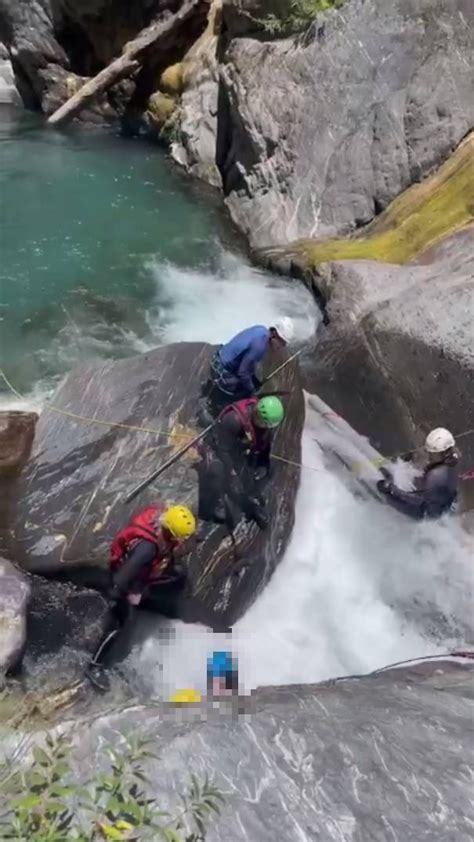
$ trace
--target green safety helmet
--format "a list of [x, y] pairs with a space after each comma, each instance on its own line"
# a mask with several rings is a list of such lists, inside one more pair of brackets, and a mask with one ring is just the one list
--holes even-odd
[[261, 427], [270, 428], [277, 427], [282, 421], [284, 417], [284, 408], [280, 399], [275, 396], [267, 396], [259, 399], [255, 409], [255, 423]]

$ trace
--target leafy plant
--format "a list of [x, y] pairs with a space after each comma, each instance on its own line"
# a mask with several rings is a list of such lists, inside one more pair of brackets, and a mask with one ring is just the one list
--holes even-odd
[[182, 810], [173, 816], [159, 809], [156, 799], [149, 797], [151, 783], [144, 770], [146, 761], [156, 758], [150, 750], [148, 740], [136, 740], [127, 743], [122, 750], [109, 746], [104, 749], [108, 762], [107, 771], [96, 772], [85, 785], [74, 782], [71, 766], [72, 745], [68, 738], [47, 736], [44, 748], [34, 747], [32, 763], [24, 767], [13, 761], [0, 763], [0, 839], [21, 842], [98, 842], [103, 840], [136, 842], [144, 840], [162, 840], [166, 842], [205, 842], [207, 823], [213, 814], [219, 814], [224, 800], [222, 793], [207, 780], [201, 783], [193, 775], [188, 792], [181, 798]]
[[255, 19], [269, 35], [285, 35], [300, 31], [306, 28], [314, 19], [318, 13], [339, 8], [347, 1], [345, 0], [292, 0], [288, 5], [287, 13], [270, 13], [262, 19]]

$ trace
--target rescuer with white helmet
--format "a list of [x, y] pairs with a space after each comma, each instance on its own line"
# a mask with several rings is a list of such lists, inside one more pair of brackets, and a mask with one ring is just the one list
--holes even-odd
[[439, 427], [432, 430], [426, 437], [424, 447], [428, 457], [428, 463], [421, 477], [417, 479], [415, 491], [403, 491], [396, 486], [390, 474], [386, 469], [382, 470], [384, 478], [377, 483], [378, 489], [393, 507], [415, 519], [430, 518], [437, 518], [449, 511], [452, 511], [457, 498], [459, 478], [458, 473], [458, 454], [456, 450], [455, 438], [450, 431], [443, 427]]

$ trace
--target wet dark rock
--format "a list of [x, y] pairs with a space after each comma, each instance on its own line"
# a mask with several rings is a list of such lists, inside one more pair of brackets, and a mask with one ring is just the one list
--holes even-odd
[[111, 621], [109, 610], [110, 606], [102, 595], [96, 591], [69, 583], [52, 581], [36, 575], [28, 575], [28, 581], [31, 592], [31, 598], [28, 606], [26, 628], [27, 633], [23, 664], [22, 677], [28, 688], [42, 689], [45, 693], [83, 677], [85, 669], [100, 643]]
[[35, 426], [38, 419], [37, 413], [16, 411], [0, 412], [0, 476], [7, 476], [17, 473], [28, 460], [33, 442], [35, 431]]
[[[81, 582], [88, 582], [107, 567], [110, 543], [117, 531], [140, 509], [154, 500], [189, 503], [197, 512], [198, 474], [193, 467], [198, 455], [192, 450], [133, 502], [125, 505], [123, 496], [198, 432], [195, 414], [202, 384], [207, 378], [212, 346], [199, 343], [183, 343], [162, 347], [154, 352], [122, 361], [93, 364], [70, 373], [50, 402], [62, 412], [45, 409], [39, 419], [32, 457], [18, 481], [15, 493], [15, 512], [11, 515], [10, 552], [27, 570], [71, 577], [81, 572]], [[264, 533], [247, 520], [239, 523], [235, 532], [238, 560], [225, 526], [204, 525], [188, 560], [189, 587], [176, 610], [181, 617], [226, 625], [242, 614], [268, 580], [283, 553], [293, 525], [295, 495], [299, 477], [299, 468], [275, 461], [274, 476], [267, 489], [270, 526]], [[276, 436], [275, 453], [299, 463], [304, 407], [297, 366], [291, 364], [268, 387], [292, 391], [286, 399], [287, 418]], [[163, 435], [77, 420], [75, 415], [162, 431]], [[282, 360], [276, 357], [269, 364], [273, 370]]]
[[[472, 338], [474, 287], [474, 230], [472, 226], [428, 249], [415, 261], [404, 266], [380, 264], [374, 261], [343, 261], [322, 266], [314, 280], [326, 300], [330, 325], [322, 336], [307, 379], [307, 388], [317, 393], [358, 430], [369, 435], [376, 448], [387, 454], [409, 451], [422, 443], [427, 432], [435, 426], [446, 426], [456, 435], [472, 429], [472, 397], [474, 393], [474, 349]], [[459, 439], [463, 470], [472, 469], [474, 462], [474, 437], [472, 433]]]
[[[0, 37], [4, 42], [12, 61], [18, 88], [26, 107], [38, 108], [48, 113], [74, 93], [83, 79], [94, 75], [120, 53], [126, 43], [132, 39], [157, 16], [179, 10], [181, 0], [136, 0], [132, 3], [125, 0], [89, 0], [79, 3], [69, 0], [0, 0]], [[197, 22], [189, 21], [184, 34], [180, 34], [160, 55], [153, 55], [149, 68], [133, 83], [121, 83], [83, 112], [80, 118], [86, 122], [104, 121], [122, 113], [125, 104], [141, 94], [141, 89], [150, 82], [142, 76], [153, 75], [157, 66], [166, 67], [172, 57], [176, 61], [176, 52], [183, 52], [203, 30], [207, 6], [203, 0], [203, 8], [197, 11]]]
[[27, 605], [30, 594], [30, 588], [26, 578], [21, 571], [8, 561], [0, 557], [0, 683], [3, 676], [6, 672], [16, 666], [21, 658], [25, 644], [26, 636], [26, 615]]
[[[444, 161], [474, 123], [473, 64], [474, 4], [469, 0], [348, 0], [341, 9], [323, 14], [303, 35], [273, 39], [261, 32], [247, 13], [258, 19], [275, 10], [279, 3], [230, 0], [224, 3], [224, 34], [219, 67], [220, 86], [217, 126], [217, 161], [231, 215], [254, 247], [284, 243], [300, 237], [331, 235], [351, 231], [368, 222], [413, 182], [420, 181]], [[324, 22], [323, 37], [316, 36]]]

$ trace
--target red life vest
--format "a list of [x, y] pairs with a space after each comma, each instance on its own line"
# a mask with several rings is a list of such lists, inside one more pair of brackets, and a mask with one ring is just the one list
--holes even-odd
[[166, 507], [160, 504], [146, 508], [132, 519], [129, 525], [122, 529], [115, 538], [111, 546], [110, 561], [110, 566], [113, 571], [117, 570], [122, 564], [127, 553], [136, 545], [137, 541], [146, 540], [156, 544], [156, 555], [146, 573], [147, 580], [152, 581], [159, 577], [170, 561], [173, 551], [180, 543], [165, 536], [160, 525], [160, 518]]
[[253, 397], [238, 401], [225, 407], [220, 414], [218, 418], [222, 418], [231, 412], [235, 413], [241, 422], [253, 451], [257, 453], [267, 447], [271, 435], [270, 431], [264, 428], [257, 427], [252, 421], [253, 412], [258, 402], [259, 398]]

